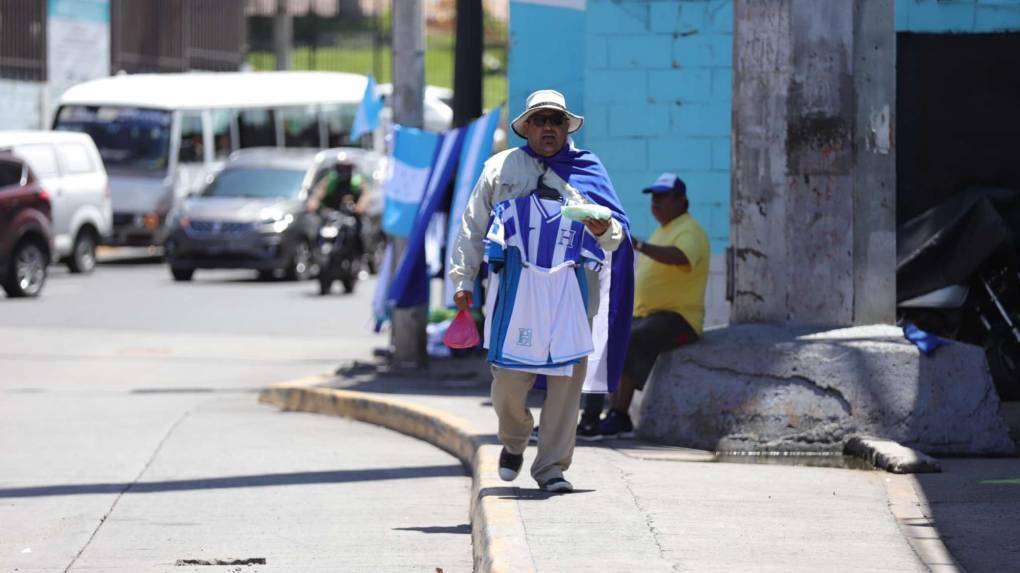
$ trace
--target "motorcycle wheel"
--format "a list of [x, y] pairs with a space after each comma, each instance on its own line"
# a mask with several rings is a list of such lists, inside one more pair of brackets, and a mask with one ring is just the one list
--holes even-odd
[[324, 274], [320, 273], [318, 278], [319, 286], [319, 291], [320, 295], [324, 296], [330, 294], [332, 286], [333, 280], [332, 278]]

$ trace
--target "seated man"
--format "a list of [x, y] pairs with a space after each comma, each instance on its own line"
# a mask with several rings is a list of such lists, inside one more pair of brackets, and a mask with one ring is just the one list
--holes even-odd
[[641, 390], [659, 354], [696, 340], [702, 332], [704, 317], [704, 298], [709, 268], [709, 242], [705, 231], [690, 213], [685, 183], [675, 173], [665, 173], [642, 192], [651, 194], [651, 212], [660, 225], [647, 242], [632, 238], [634, 250], [639, 254], [636, 277], [633, 324], [620, 385], [612, 398], [610, 411], [596, 428], [594, 424], [602, 405], [588, 402], [579, 432], [579, 437], [591, 439], [602, 437], [633, 437], [633, 424], [628, 413], [635, 389]]

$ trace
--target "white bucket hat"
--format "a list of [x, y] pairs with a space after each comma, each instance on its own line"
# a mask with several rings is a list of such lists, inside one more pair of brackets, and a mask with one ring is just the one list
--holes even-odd
[[572, 113], [567, 109], [564, 95], [557, 91], [545, 89], [536, 91], [529, 95], [526, 101], [526, 110], [510, 123], [513, 130], [519, 137], [525, 137], [522, 131], [523, 123], [533, 114], [541, 110], [553, 110], [563, 112], [568, 118], [568, 133], [572, 133], [578, 130], [582, 125], [585, 118]]

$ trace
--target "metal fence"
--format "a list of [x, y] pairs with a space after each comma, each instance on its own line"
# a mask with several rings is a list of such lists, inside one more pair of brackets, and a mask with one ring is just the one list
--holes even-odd
[[239, 69], [244, 61], [247, 31], [244, 13], [245, 0], [111, 0], [111, 72], [177, 72], [193, 70], [227, 71]]
[[0, 0], [0, 77], [17, 80], [42, 82], [47, 80], [46, 51], [47, 33], [46, 0]]
[[[389, 10], [390, 0], [372, 0], [370, 9], [352, 13], [341, 8], [334, 11], [316, 9], [317, 4], [287, 5], [293, 17], [293, 30], [290, 60], [290, 69], [337, 71], [371, 74], [381, 83], [390, 82], [392, 42]], [[455, 29], [452, 13], [442, 19], [431, 13], [426, 33], [425, 75], [427, 84], [453, 88]], [[492, 19], [486, 19], [483, 61], [486, 108], [506, 100], [506, 68], [507, 38], [505, 22], [501, 25]], [[248, 20], [249, 62], [256, 70], [271, 70], [276, 68], [273, 41], [273, 11], [275, 4], [269, 0], [249, 0]]]

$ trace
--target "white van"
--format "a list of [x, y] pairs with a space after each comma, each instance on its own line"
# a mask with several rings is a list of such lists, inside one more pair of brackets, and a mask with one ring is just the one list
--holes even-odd
[[[57, 130], [88, 132], [95, 141], [110, 176], [114, 212], [112, 245], [160, 245], [167, 235], [167, 214], [186, 196], [199, 190], [233, 150], [262, 146], [328, 148], [355, 145], [382, 151], [381, 130], [352, 143], [349, 132], [367, 83], [367, 76], [336, 72], [291, 71], [287, 72], [235, 72], [121, 75], [86, 82], [68, 89], [61, 98], [52, 127]], [[448, 128], [453, 112], [437, 98], [425, 97], [425, 128], [439, 130]]]
[[38, 178], [43, 189], [50, 195], [51, 201], [56, 260], [63, 260], [73, 273], [88, 273], [94, 269], [96, 262], [96, 246], [112, 234], [112, 206], [107, 174], [99, 153], [92, 139], [87, 134], [44, 131], [0, 131], [0, 149], [7, 150], [25, 161]]

